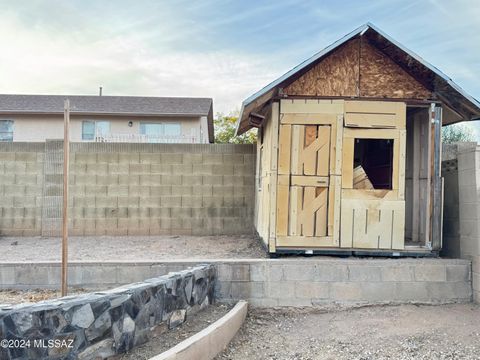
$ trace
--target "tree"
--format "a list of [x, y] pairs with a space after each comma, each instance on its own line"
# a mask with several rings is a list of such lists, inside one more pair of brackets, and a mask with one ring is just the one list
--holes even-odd
[[461, 123], [450, 125], [442, 127], [442, 141], [443, 143], [468, 142], [476, 142], [476, 134], [474, 128], [469, 124]]
[[228, 116], [218, 112], [214, 120], [215, 134], [215, 142], [218, 143], [249, 144], [255, 143], [257, 138], [257, 133], [255, 129], [250, 130], [243, 134], [239, 136], [235, 136], [236, 125], [238, 118], [238, 112], [232, 112]]

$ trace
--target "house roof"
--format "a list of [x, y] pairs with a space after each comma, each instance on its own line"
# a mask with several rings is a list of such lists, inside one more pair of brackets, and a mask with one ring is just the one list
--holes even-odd
[[255, 112], [278, 94], [278, 90], [299, 74], [318, 62], [343, 44], [354, 38], [364, 36], [376, 47], [388, 56], [400, 66], [434, 92], [438, 98], [447, 104], [460, 115], [460, 120], [475, 120], [480, 119], [480, 102], [467, 93], [450, 78], [416, 54], [399, 43], [372, 24], [366, 23], [298, 65], [243, 101], [236, 131], [237, 136], [251, 128], [247, 121], [251, 112]]
[[212, 98], [155, 97], [117, 96], [89, 96], [67, 95], [20, 95], [0, 94], [0, 113], [18, 113], [22, 114], [29, 113], [39, 113], [50, 114], [63, 113], [64, 109], [64, 99], [70, 99], [71, 113], [88, 114], [137, 115], [151, 116], [156, 115], [195, 116], [208, 116], [212, 111]]

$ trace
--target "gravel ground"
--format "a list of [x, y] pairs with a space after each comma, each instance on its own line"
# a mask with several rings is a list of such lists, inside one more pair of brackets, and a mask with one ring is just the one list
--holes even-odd
[[[168, 259], [209, 259], [232, 258], [262, 258], [267, 256], [259, 240], [249, 236], [205, 236], [201, 237], [187, 236], [103, 236], [99, 237], [69, 237], [69, 261], [102, 261], [106, 260], [115, 261], [154, 261]], [[0, 237], [0, 252], [4, 261], [14, 262], [31, 261], [61, 261], [61, 238], [53, 238], [27, 237], [23, 238]]]
[[245, 324], [226, 350], [216, 360], [231, 359], [273, 359], [277, 360], [304, 359], [380, 360], [385, 359], [480, 359], [480, 306], [471, 304], [457, 304], [437, 306], [417, 306], [413, 305], [368, 307], [339, 311], [301, 310], [251, 310]]
[[[11, 305], [23, 303], [33, 303], [45, 300], [52, 299], [61, 298], [61, 291], [57, 290], [35, 289], [37, 290], [0, 290], [0, 304], [11, 304]], [[74, 289], [69, 291], [68, 295], [73, 295], [85, 293], [89, 292], [89, 290], [83, 289]]]
[[231, 306], [220, 304], [214, 304], [187, 319], [185, 323], [175, 329], [158, 334], [155, 336], [148, 342], [135, 348], [130, 352], [120, 356], [118, 360], [141, 360], [148, 359], [165, 351], [176, 345], [182, 341], [194, 335], [204, 329], [227, 313], [231, 308]]

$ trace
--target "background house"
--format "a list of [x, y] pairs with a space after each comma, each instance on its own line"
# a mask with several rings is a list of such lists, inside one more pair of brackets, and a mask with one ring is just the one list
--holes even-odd
[[63, 138], [63, 122], [64, 100], [69, 98], [71, 106], [71, 141], [122, 142], [210, 143], [214, 142], [213, 117], [213, 102], [211, 98], [136, 97], [128, 96], [75, 96], [53, 95], [0, 95], [0, 141], [36, 142]]

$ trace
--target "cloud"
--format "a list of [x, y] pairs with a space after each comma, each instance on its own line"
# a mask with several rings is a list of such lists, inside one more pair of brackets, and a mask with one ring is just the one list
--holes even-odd
[[479, 97], [480, 83], [476, 70], [480, 64], [480, 33], [477, 19], [480, 15], [480, 2], [470, 0], [420, 2], [400, 0], [369, 2], [359, 7], [356, 1], [346, 2], [340, 15], [337, 2], [302, 1], [290, 0], [270, 2], [248, 0], [244, 2], [207, 0], [193, 3], [189, 0], [171, 2], [141, 0], [134, 2], [122, 0], [106, 2], [86, 0], [68, 2], [61, 0], [18, 2], [0, 0], [0, 32], [2, 36], [2, 51], [0, 55], [0, 93], [18, 93], [97, 94], [98, 86], [103, 85], [105, 94], [118, 95], [179, 96], [213, 96], [215, 111], [227, 112], [239, 108], [241, 101], [307, 58], [363, 23], [371, 21], [443, 71], [473, 95]]
[[0, 93], [21, 93], [96, 94], [99, 85], [103, 85], [105, 94], [116, 95], [181, 96], [191, 96], [214, 97], [215, 110], [225, 112], [239, 108], [241, 100], [277, 76], [282, 71], [273, 69], [265, 59], [238, 53], [230, 50], [210, 52], [164, 51], [150, 46], [144, 33], [128, 33], [114, 34], [109, 37], [91, 37], [91, 33], [79, 37], [67, 32], [52, 33], [48, 28], [30, 30], [18, 18], [10, 16], [0, 18], [0, 33], [5, 34], [2, 40], [4, 49], [9, 49], [0, 53]]

